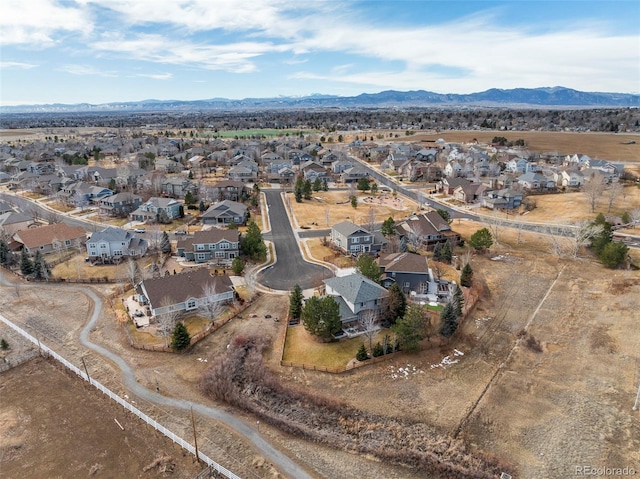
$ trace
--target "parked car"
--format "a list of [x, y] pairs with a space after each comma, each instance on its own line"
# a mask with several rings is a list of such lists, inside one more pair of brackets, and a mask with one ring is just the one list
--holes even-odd
[[143, 228], [135, 228], [134, 231], [136, 233], [144, 233], [147, 231]]
[[175, 235], [185, 235], [188, 233], [184, 230], [176, 230], [175, 233]]

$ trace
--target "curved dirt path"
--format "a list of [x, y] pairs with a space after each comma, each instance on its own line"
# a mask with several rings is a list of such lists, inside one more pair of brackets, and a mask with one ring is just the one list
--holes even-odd
[[[314, 479], [308, 473], [284, 454], [275, 448], [268, 442], [254, 429], [243, 421], [229, 413], [214, 407], [175, 398], [163, 396], [139, 384], [136, 380], [134, 371], [123, 358], [103, 347], [92, 342], [89, 338], [89, 334], [98, 322], [103, 306], [102, 300], [95, 292], [88, 288], [74, 286], [70, 288], [64, 287], [63, 288], [80, 292], [87, 295], [93, 302], [93, 310], [87, 323], [80, 332], [79, 340], [82, 345], [110, 360], [121, 370], [124, 385], [134, 394], [147, 401], [160, 406], [167, 406], [187, 411], [191, 408], [198, 413], [221, 422], [225, 424], [247, 439], [286, 477], [298, 479]], [[13, 285], [5, 277], [4, 273], [0, 270], [0, 283], [7, 286]], [[62, 286], [52, 286], [58, 288]]]

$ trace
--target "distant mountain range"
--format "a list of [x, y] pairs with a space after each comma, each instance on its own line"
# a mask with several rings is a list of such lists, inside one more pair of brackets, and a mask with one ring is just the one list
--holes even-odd
[[116, 113], [186, 111], [229, 111], [281, 109], [364, 108], [461, 107], [546, 108], [640, 107], [640, 95], [636, 94], [589, 92], [584, 92], [562, 87], [543, 88], [491, 89], [483, 92], [467, 94], [440, 94], [422, 90], [406, 92], [391, 90], [373, 94], [364, 94], [348, 97], [328, 95], [313, 95], [301, 97], [253, 98], [238, 100], [219, 98], [192, 101], [170, 100], [146, 100], [134, 102], [117, 102], [101, 104], [59, 104], [4, 106], [0, 107], [0, 113], [71, 113], [92, 112]]

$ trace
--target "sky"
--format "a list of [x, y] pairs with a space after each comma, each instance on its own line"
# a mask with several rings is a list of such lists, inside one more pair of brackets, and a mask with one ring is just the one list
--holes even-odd
[[154, 99], [162, 100], [235, 99], [324, 94], [347, 96], [391, 90], [425, 90], [440, 93], [472, 93], [494, 88], [527, 88], [561, 86], [584, 91], [640, 93], [640, 2], [636, 0], [547, 0], [474, 1], [436, 0], [95, 0], [0, 0], [0, 105], [67, 103], [100, 103]]

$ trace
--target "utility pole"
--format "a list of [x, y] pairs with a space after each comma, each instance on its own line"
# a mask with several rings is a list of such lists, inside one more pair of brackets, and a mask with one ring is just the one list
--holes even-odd
[[638, 405], [640, 397], [640, 386], [639, 384], [638, 390], [633, 408], [631, 409], [634, 411], [638, 410]]
[[193, 411], [193, 407], [192, 406], [190, 407], [192, 424], [194, 439], [195, 453], [198, 464], [200, 462], [198, 449], [196, 431], [194, 417]]
[[81, 358], [87, 377], [87, 379], [90, 385], [92, 384], [91, 381], [85, 361], [84, 357]]

